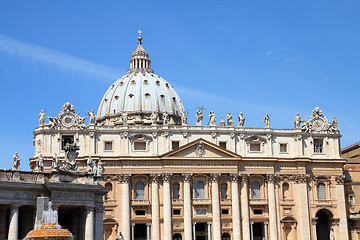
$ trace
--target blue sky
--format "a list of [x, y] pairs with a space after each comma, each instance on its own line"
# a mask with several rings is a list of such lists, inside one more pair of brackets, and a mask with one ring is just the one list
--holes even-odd
[[32, 140], [34, 127], [38, 124], [38, 113], [45, 108], [48, 116], [56, 116], [66, 101], [70, 101], [81, 115], [85, 116], [88, 110], [97, 108], [108, 87], [128, 70], [130, 57], [137, 44], [137, 29], [143, 30], [143, 46], [149, 51], [153, 70], [173, 85], [189, 113], [190, 124], [194, 124], [196, 107], [204, 105], [206, 113], [214, 109], [218, 120], [229, 112], [235, 115], [242, 111], [246, 118], [245, 127], [263, 127], [263, 117], [270, 112], [272, 128], [292, 128], [294, 116], [298, 112], [303, 118], [308, 116], [314, 107], [319, 106], [328, 118], [337, 117], [342, 135], [341, 147], [360, 141], [359, 81], [360, 31], [360, 1], [135, 1], [0, 1], [0, 79], [1, 83], [0, 154], [0, 168], [10, 169], [13, 152], [17, 151], [22, 159], [22, 170], [29, 169], [27, 160], [35, 154]]

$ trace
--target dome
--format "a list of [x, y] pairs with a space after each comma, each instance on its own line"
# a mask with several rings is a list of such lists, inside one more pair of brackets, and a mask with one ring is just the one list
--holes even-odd
[[171, 85], [152, 71], [150, 67], [151, 62], [147, 51], [142, 47], [141, 37], [139, 37], [139, 42], [137, 48], [132, 54], [132, 58], [130, 62], [130, 69], [126, 75], [122, 77], [112, 84], [105, 94], [100, 104], [97, 114], [97, 124], [110, 124], [114, 123], [125, 124], [179, 124], [184, 124], [187, 120], [183, 105], [179, 97]]

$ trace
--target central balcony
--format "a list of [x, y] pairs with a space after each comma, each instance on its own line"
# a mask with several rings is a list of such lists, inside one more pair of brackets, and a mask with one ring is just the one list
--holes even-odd
[[134, 206], [149, 206], [151, 205], [151, 201], [148, 199], [134, 199], [131, 201], [131, 205]]

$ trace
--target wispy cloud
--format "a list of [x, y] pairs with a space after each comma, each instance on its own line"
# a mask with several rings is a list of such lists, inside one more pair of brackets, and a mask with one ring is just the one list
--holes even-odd
[[25, 42], [5, 36], [0, 34], [0, 52], [5, 52], [14, 56], [24, 59], [32, 60], [33, 61], [37, 61], [57, 67], [67, 71], [71, 71], [84, 74], [91, 75], [105, 79], [114, 78], [120, 70], [112, 68], [99, 64], [80, 58], [68, 55], [68, 54], [57, 51], [47, 48], [42, 47], [34, 44]]

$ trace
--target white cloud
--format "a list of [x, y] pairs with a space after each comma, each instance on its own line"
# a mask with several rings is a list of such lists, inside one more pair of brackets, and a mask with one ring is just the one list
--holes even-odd
[[33, 44], [14, 39], [0, 34], [0, 51], [25, 59], [42, 62], [62, 69], [63, 70], [69, 70], [75, 72], [91, 75], [106, 79], [113, 78], [122, 70], [118, 69], [115, 69], [99, 64], [69, 55], [61, 52], [46, 48]]

